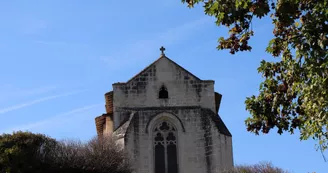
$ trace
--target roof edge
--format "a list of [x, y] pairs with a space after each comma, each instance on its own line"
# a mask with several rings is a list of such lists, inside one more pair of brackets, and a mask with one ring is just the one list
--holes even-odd
[[192, 73], [184, 68], [184, 67], [181, 66], [171, 59], [166, 56], [167, 55], [162, 54], [160, 57], [149, 65], [147, 66], [142, 70], [127, 81], [125, 82], [118, 82], [111, 84], [114, 85], [124, 85], [130, 82], [136, 78], [138, 76], [149, 69], [152, 66], [160, 60], [160, 59], [165, 58], [167, 59], [175, 65], [180, 68], [184, 71], [186, 72], [196, 79], [200, 81], [207, 82], [214, 82], [214, 80], [202, 80]]
[[219, 133], [220, 133], [227, 136], [232, 137], [232, 135], [219, 115], [219, 114], [214, 113], [211, 109], [205, 108], [201, 108], [203, 112], [211, 114], [212, 115], [207, 115], [211, 117], [213, 121], [216, 125], [218, 129]]
[[131, 78], [126, 82], [124, 83], [129, 83], [130, 82], [134, 79], [141, 74], [146, 71], [157, 62], [162, 58], [167, 57], [165, 55], [161, 55], [160, 57], [149, 65], [147, 66], [142, 70]]
[[196, 79], [200, 81], [204, 81], [202, 80], [189, 71], [187, 70], [183, 67], [176, 63], [176, 62], [165, 56], [167, 59], [177, 66], [183, 70], [188, 73]]

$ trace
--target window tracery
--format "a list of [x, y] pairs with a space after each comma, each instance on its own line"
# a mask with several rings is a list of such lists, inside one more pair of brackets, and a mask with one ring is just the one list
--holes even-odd
[[177, 158], [177, 142], [176, 135], [177, 137], [176, 128], [166, 121], [162, 121], [164, 122], [159, 123], [154, 130], [154, 138], [154, 142], [155, 164], [155, 173], [178, 173]]

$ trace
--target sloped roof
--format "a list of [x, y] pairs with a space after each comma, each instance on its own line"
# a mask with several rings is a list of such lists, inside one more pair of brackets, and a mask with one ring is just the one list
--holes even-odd
[[102, 115], [95, 118], [96, 127], [97, 133], [98, 135], [102, 135], [103, 133], [103, 129], [106, 122], [106, 117], [108, 117], [112, 116], [112, 113], [108, 114], [102, 114]]
[[201, 108], [203, 114], [206, 115], [210, 116], [213, 121], [216, 125], [220, 133], [224, 134], [224, 135], [232, 137], [230, 136], [232, 136], [230, 132], [226, 126], [223, 121], [218, 114], [216, 114], [211, 110], [207, 108]]
[[121, 125], [113, 132], [118, 136], [123, 138], [131, 122], [133, 117], [137, 114], [138, 114], [138, 111], [152, 110], [152, 111], [156, 110], [159, 112], [154, 112], [156, 115], [161, 112], [164, 111], [168, 111], [178, 109], [200, 109], [202, 115], [208, 117], [213, 121], [218, 129], [219, 133], [223, 134], [227, 136], [232, 136], [230, 132], [221, 118], [218, 114], [214, 112], [210, 109], [206, 108], [202, 108], [198, 106], [190, 106], [182, 107], [176, 106], [178, 107], [149, 107], [129, 108], [123, 108], [127, 110], [131, 110], [135, 111], [135, 113], [131, 113], [129, 117], [121, 123]]
[[215, 100], [216, 112], [218, 115], [220, 106], [221, 103], [222, 95], [217, 92], [215, 92]]
[[165, 58], [175, 65], [196, 79], [201, 81], [201, 79], [196, 76], [181, 66], [172, 60], [167, 57], [163, 54], [164, 55], [160, 55], [162, 56], [156, 60], [145, 68], [140, 72], [138, 73], [133, 77], [126, 82], [127, 83], [128, 83], [136, 78], [144, 72], [151, 68], [153, 65], [157, 63], [160, 59]]
[[133, 111], [129, 116], [129, 117], [124, 120], [123, 121], [120, 125], [119, 127], [114, 130], [113, 134], [116, 138], [120, 138], [124, 137], [129, 126], [132, 118], [133, 118], [135, 113]]

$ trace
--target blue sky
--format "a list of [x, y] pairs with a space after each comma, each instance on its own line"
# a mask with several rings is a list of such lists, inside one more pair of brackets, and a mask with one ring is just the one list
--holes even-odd
[[270, 20], [254, 21], [255, 36], [251, 41], [253, 48], [252, 52], [239, 53], [231, 56], [227, 51], [219, 51], [215, 50], [217, 38], [226, 35], [226, 29], [215, 26], [213, 18], [205, 16], [201, 8], [189, 9], [178, 0], [156, 1], [152, 0], [132, 1], [87, 1], [83, 0], [59, 1], [32, 1], [0, 1], [0, 133], [16, 130], [26, 130], [43, 133], [58, 139], [72, 138], [86, 140], [96, 135], [94, 118], [104, 112], [104, 93], [113, 89], [111, 83], [126, 81], [159, 57], [160, 53], [159, 47], [163, 45], [166, 49], [167, 56], [202, 79], [211, 79], [216, 81], [215, 89], [223, 95], [220, 114], [233, 136], [234, 163], [239, 164], [253, 164], [262, 161], [271, 161], [273, 164], [296, 173], [315, 171], [321, 173], [328, 172], [328, 163], [324, 162], [320, 152], [316, 151], [314, 147], [315, 141], [300, 141], [298, 135], [285, 134], [281, 136], [275, 133], [267, 135], [256, 136], [246, 131], [244, 121], [249, 115], [245, 108], [244, 101], [246, 97], [258, 93], [258, 86], [262, 79], [256, 71], [261, 59], [274, 60], [264, 50], [272, 36], [272, 26]]

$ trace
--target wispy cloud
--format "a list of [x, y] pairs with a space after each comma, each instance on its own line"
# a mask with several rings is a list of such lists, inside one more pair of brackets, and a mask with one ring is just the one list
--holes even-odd
[[178, 43], [184, 40], [194, 34], [199, 30], [205, 27], [207, 24], [212, 22], [212, 18], [206, 16], [195, 20], [191, 21], [178, 26], [173, 28], [171, 28], [164, 32], [159, 34], [159, 39], [155, 41], [159, 41], [162, 42], [166, 45], [170, 45]]
[[55, 90], [59, 88], [58, 86], [45, 86], [33, 88], [23, 88], [8, 84], [4, 85], [1, 85], [0, 88], [0, 96], [1, 94], [0, 102], [9, 100], [14, 99], [19, 97], [19, 98], [31, 96], [35, 96], [41, 94], [42, 94]]
[[169, 29], [165, 31], [159, 33], [151, 34], [153, 37], [135, 42], [136, 43], [129, 44], [122, 49], [118, 50], [112, 50], [108, 56], [104, 56], [99, 58], [109, 65], [111, 70], [116, 70], [122, 68], [123, 66], [126, 68], [130, 67], [141, 61], [147, 60], [154, 57], [154, 56], [158, 55], [158, 51], [159, 47], [163, 45], [163, 46], [167, 47], [171, 45], [180, 43], [186, 39], [193, 34], [197, 33], [201, 29], [207, 25], [204, 24], [212, 22], [210, 17], [206, 16], [199, 19], [191, 21]]
[[23, 125], [12, 128], [7, 129], [2, 131], [4, 133], [10, 133], [14, 131], [23, 130], [21, 131], [30, 130], [36, 130], [34, 129], [41, 130], [39, 129], [43, 130], [47, 129], [59, 124], [59, 125], [71, 119], [72, 117], [69, 115], [73, 115], [79, 113], [86, 111], [99, 106], [103, 106], [103, 103], [98, 103], [100, 104], [94, 104], [85, 106], [78, 108], [62, 113], [56, 115], [51, 117], [51, 118], [43, 120], [33, 123]]
[[72, 95], [82, 92], [83, 91], [72, 91], [74, 92], [70, 92], [62, 94], [61, 94], [50, 96], [45, 97], [34, 100], [24, 103], [12, 106], [6, 108], [0, 109], [0, 114], [2, 114], [19, 109], [36, 104], [51, 100], [58, 98]]
[[84, 47], [88, 47], [88, 44], [81, 43], [75, 42], [69, 42], [61, 41], [45, 40], [32, 40], [31, 43], [39, 44], [41, 45], [56, 46], [75, 46]]

